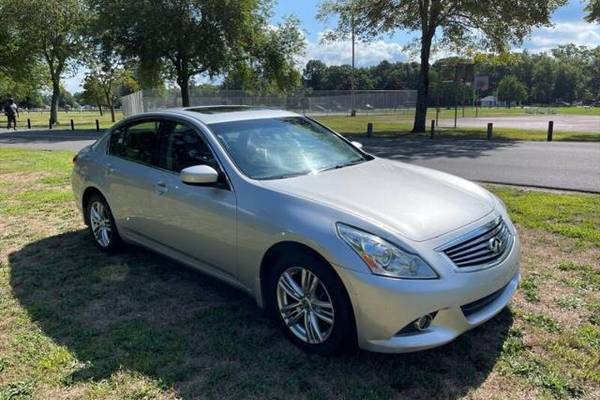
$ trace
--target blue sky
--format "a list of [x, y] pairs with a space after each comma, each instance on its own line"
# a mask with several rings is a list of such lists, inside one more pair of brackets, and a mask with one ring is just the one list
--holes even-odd
[[[320, 43], [320, 35], [327, 30], [334, 28], [334, 20], [323, 23], [319, 21], [315, 17], [320, 0], [279, 0], [275, 7], [272, 23], [276, 24], [288, 15], [295, 15], [300, 21], [306, 35], [307, 45], [305, 53], [300, 61], [304, 62], [312, 58], [318, 58], [330, 65], [350, 63], [350, 45], [348, 41], [324, 45]], [[579, 0], [570, 0], [568, 4], [555, 12], [552, 19], [555, 27], [535, 29], [520, 49], [527, 49], [533, 52], [540, 52], [559, 45], [572, 42], [581, 45], [596, 46], [600, 45], [600, 24], [588, 24], [583, 20], [584, 12], [584, 3]], [[406, 53], [404, 46], [417, 35], [399, 32], [392, 36], [384, 36], [367, 44], [358, 44], [356, 51], [356, 61], [359, 66], [366, 66], [376, 64], [383, 60], [400, 61], [408, 59], [412, 56]], [[80, 91], [85, 71], [81, 70], [73, 76], [65, 79], [65, 86], [70, 92]]]

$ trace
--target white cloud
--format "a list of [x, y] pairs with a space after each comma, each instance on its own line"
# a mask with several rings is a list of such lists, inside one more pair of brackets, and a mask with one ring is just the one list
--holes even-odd
[[[403, 44], [381, 40], [377, 40], [367, 43], [356, 41], [355, 48], [355, 57], [356, 65], [360, 67], [374, 65], [384, 60], [392, 62], [397, 61], [402, 61], [408, 58], [406, 53], [403, 49]], [[317, 41], [307, 41], [306, 53], [301, 61], [302, 66], [307, 61], [311, 59], [318, 59], [329, 65], [334, 65], [351, 64], [352, 56], [352, 44], [350, 40], [337, 41], [329, 43], [320, 43], [325, 33], [321, 32], [318, 36]]]
[[584, 21], [576, 21], [571, 22], [560, 22], [556, 23], [551, 27], [546, 27], [540, 28], [534, 31], [529, 39], [525, 43], [523, 47], [530, 49], [536, 52], [545, 51], [563, 44], [573, 43], [577, 45], [596, 46], [600, 43], [600, 25], [596, 24], [588, 23]]

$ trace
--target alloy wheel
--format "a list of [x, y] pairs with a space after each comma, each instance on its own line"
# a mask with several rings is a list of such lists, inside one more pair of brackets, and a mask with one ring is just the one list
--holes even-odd
[[333, 303], [325, 285], [316, 275], [306, 268], [298, 267], [290, 267], [280, 275], [277, 286], [277, 303], [280, 314], [288, 328], [296, 337], [308, 344], [319, 344], [325, 342], [332, 332], [334, 325], [334, 310]]
[[109, 246], [111, 242], [112, 227], [111, 220], [106, 207], [101, 201], [94, 201], [89, 208], [89, 219], [93, 234], [95, 239], [100, 246], [105, 248]]

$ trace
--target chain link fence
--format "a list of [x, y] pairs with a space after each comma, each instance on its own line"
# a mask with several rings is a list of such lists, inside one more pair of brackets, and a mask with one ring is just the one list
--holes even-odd
[[[415, 90], [358, 90], [353, 93], [348, 90], [298, 92], [282, 95], [253, 95], [240, 90], [191, 90], [190, 106], [233, 105], [243, 105], [285, 109], [300, 113], [312, 115], [341, 115], [350, 113], [353, 108], [359, 114], [375, 113], [380, 114], [401, 112], [405, 113], [414, 110], [417, 95]], [[145, 90], [136, 92], [122, 98], [123, 111], [125, 116], [133, 115], [138, 113], [182, 106], [180, 91], [176, 89], [166, 90]]]

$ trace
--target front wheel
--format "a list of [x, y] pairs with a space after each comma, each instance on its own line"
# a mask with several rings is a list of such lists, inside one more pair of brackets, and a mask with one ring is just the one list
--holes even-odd
[[112, 253], [119, 249], [122, 243], [121, 239], [117, 231], [112, 213], [105, 199], [99, 195], [93, 194], [87, 203], [86, 211], [89, 223], [89, 231], [97, 247], [106, 252]]
[[286, 257], [277, 264], [271, 280], [271, 306], [282, 328], [291, 341], [308, 352], [326, 355], [338, 353], [343, 350], [346, 345], [353, 343], [355, 332], [352, 310], [342, 283], [329, 265], [316, 257], [299, 255], [291, 257]]

